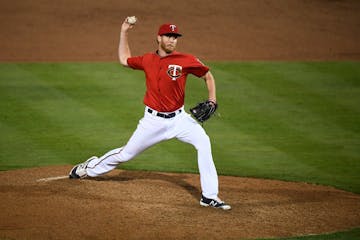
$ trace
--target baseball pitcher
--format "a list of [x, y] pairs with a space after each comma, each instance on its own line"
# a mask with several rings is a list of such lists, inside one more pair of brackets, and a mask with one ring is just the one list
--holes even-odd
[[[215, 81], [213, 76], [207, 67], [194, 56], [175, 51], [177, 43], [181, 35], [178, 26], [174, 24], [164, 24], [160, 26], [157, 35], [157, 50], [140, 56], [132, 56], [128, 41], [128, 35], [134, 27], [136, 22], [136, 17], [127, 17], [121, 27], [120, 40], [118, 53], [120, 62], [123, 66], [144, 71], [146, 79], [146, 91], [143, 101], [145, 106], [144, 115], [133, 134], [124, 146], [110, 151], [100, 157], [91, 157], [86, 161], [73, 167], [68, 176], [73, 179], [88, 177], [95, 177], [107, 173], [123, 162], [129, 161], [144, 150], [162, 141], [174, 138], [193, 145], [197, 151], [197, 156], [202, 194], [200, 201], [200, 206], [211, 207], [226, 210], [232, 209], [229, 205], [219, 199], [218, 194], [218, 175], [213, 160], [209, 136], [198, 122], [204, 122], [212, 116], [217, 107]], [[208, 99], [190, 110], [193, 117], [184, 111], [185, 86], [188, 74], [192, 74], [204, 80], [208, 93]]]

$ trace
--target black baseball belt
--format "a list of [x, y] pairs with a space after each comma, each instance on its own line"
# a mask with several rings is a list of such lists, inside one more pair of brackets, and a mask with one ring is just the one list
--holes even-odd
[[152, 109], [148, 107], [147, 108], [147, 112], [153, 115], [164, 118], [168, 119], [171, 118], [175, 117], [176, 115], [182, 112], [182, 109], [180, 109], [176, 111], [168, 113], [162, 113]]

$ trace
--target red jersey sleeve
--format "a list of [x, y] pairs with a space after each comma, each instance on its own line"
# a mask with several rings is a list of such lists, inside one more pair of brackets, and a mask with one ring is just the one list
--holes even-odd
[[202, 77], [203, 76], [209, 71], [209, 67], [208, 67], [201, 62], [198, 58], [194, 57], [192, 57], [192, 59], [190, 63], [188, 68], [188, 72], [198, 77]]
[[134, 57], [131, 57], [127, 59], [127, 63], [130, 68], [135, 69], [142, 70], [144, 69], [143, 64], [143, 56], [138, 56]]

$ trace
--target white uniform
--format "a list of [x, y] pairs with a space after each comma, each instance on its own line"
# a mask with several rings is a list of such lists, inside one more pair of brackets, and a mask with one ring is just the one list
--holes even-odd
[[[218, 194], [218, 178], [215, 166], [212, 157], [210, 139], [203, 129], [189, 114], [185, 112], [183, 108], [175, 111], [175, 116], [171, 118], [167, 118], [156, 116], [157, 112], [153, 110], [151, 114], [146, 106], [144, 116], [139, 122], [137, 128], [125, 146], [110, 151], [101, 157], [92, 159], [87, 166], [87, 175], [91, 177], [95, 177], [106, 173], [112, 170], [119, 164], [130, 160], [146, 149], [162, 141], [176, 138], [183, 142], [191, 144], [196, 148], [198, 157], [198, 164], [200, 175], [201, 186], [203, 195], [208, 198], [216, 199]], [[170, 113], [161, 113], [165, 115]]]

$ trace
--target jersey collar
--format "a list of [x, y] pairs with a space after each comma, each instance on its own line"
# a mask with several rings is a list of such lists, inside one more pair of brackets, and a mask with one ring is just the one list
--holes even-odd
[[166, 56], [162, 57], [158, 54], [158, 50], [156, 50], [155, 52], [155, 56], [156, 55], [160, 58], [164, 58], [176, 55], [179, 55], [180, 53], [176, 51], [174, 51], [170, 54]]

